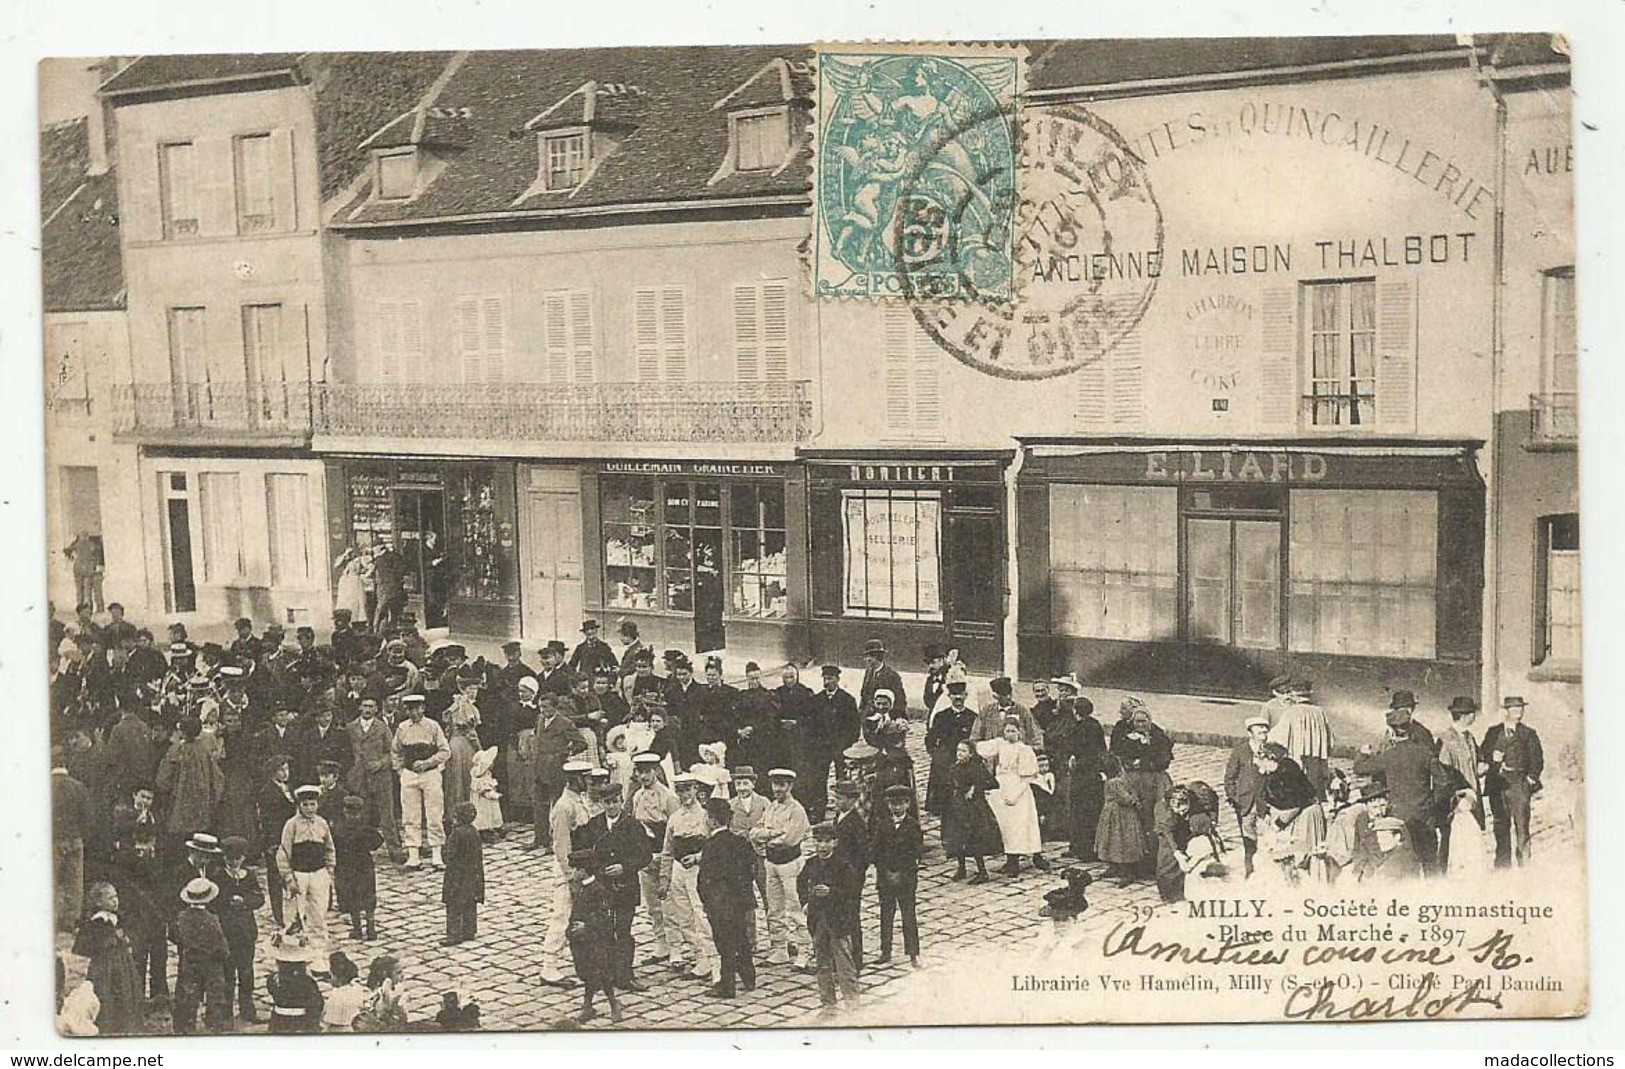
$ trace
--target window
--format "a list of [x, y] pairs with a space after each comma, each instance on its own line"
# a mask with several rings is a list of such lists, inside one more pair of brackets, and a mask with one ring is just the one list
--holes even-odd
[[1537, 665], [1577, 665], [1581, 658], [1581, 635], [1579, 529], [1578, 514], [1572, 513], [1541, 517], [1537, 529], [1537, 566], [1535, 597], [1535, 645], [1533, 663]]
[[634, 296], [634, 348], [639, 382], [681, 382], [687, 379], [686, 291], [679, 286], [636, 289]]
[[1289, 611], [1290, 646], [1292, 650], [1427, 659], [1435, 654], [1437, 528], [1437, 494], [1418, 491], [1315, 491], [1291, 492]]
[[415, 300], [379, 300], [375, 307], [375, 378], [381, 383], [421, 382], [424, 374], [424, 346], [421, 303]]
[[199, 232], [194, 163], [195, 159], [194, 146], [189, 142], [164, 144], [160, 146], [159, 157], [160, 196], [164, 223], [164, 237], [170, 239], [186, 236], [195, 236]]
[[463, 383], [500, 383], [506, 380], [506, 353], [505, 306], [502, 297], [466, 297], [458, 300], [456, 306], [457, 324]]
[[656, 512], [655, 481], [644, 478], [606, 478], [602, 481], [603, 536], [605, 540], [605, 595], [608, 608], [653, 609], [660, 608], [657, 580], [657, 538], [659, 519]]
[[741, 616], [777, 618], [787, 616], [788, 596], [784, 487], [780, 484], [730, 485], [730, 567], [732, 571], [732, 613]]
[[1144, 640], [1172, 639], [1178, 628], [1177, 591], [1177, 489], [1076, 485], [1050, 486], [1051, 627], [1057, 633], [1081, 637]]
[[587, 135], [584, 131], [566, 133], [541, 135], [540, 143], [543, 188], [549, 191], [568, 191], [578, 187], [584, 179], [588, 160]]
[[512, 569], [514, 540], [511, 524], [498, 517], [496, 480], [488, 469], [465, 470], [457, 477], [450, 490], [450, 547], [452, 551], [453, 591], [455, 596], [486, 601], [506, 601], [512, 598], [505, 585], [505, 577]]
[[308, 475], [297, 473], [274, 473], [266, 475], [266, 500], [272, 584], [308, 584], [313, 578], [308, 480]]
[[558, 384], [585, 384], [593, 382], [596, 376], [596, 364], [591, 294], [585, 290], [557, 290], [543, 293], [545, 320], [544, 332], [546, 377], [548, 382]]
[[270, 134], [256, 134], [233, 138], [236, 208], [239, 233], [251, 233], [272, 230], [275, 225], [272, 185], [272, 162], [271, 139]]
[[1575, 275], [1572, 266], [1546, 272], [1543, 278], [1542, 378], [1540, 395], [1535, 400], [1538, 419], [1536, 426], [1537, 436], [1549, 439], [1572, 440], [1577, 436], [1578, 350], [1576, 323]]
[[199, 477], [205, 581], [214, 583], [229, 582], [243, 578], [246, 571], [242, 538], [242, 512], [238, 474], [234, 472], [203, 472]]
[[942, 436], [942, 411], [940, 373], [942, 352], [916, 321], [910, 309], [889, 306], [885, 311], [884, 332], [885, 367], [884, 374], [885, 424], [888, 438], [895, 440], [940, 440]]
[[789, 124], [787, 110], [778, 109], [767, 113], [736, 115], [731, 117], [731, 125], [736, 171], [754, 171], [771, 170], [782, 162], [789, 144]]
[[1376, 324], [1376, 284], [1371, 279], [1307, 284], [1311, 423], [1317, 426], [1359, 426], [1375, 423], [1377, 379]]
[[376, 157], [375, 189], [377, 198], [383, 200], [403, 200], [411, 198], [415, 194], [418, 169], [418, 163], [415, 151], [382, 154]]
[[783, 279], [737, 285], [733, 287], [734, 340], [737, 377], [739, 381], [783, 381], [789, 378], [788, 314], [789, 283]]
[[938, 491], [842, 490], [842, 505], [846, 615], [936, 622], [943, 619], [940, 589], [941, 496]]

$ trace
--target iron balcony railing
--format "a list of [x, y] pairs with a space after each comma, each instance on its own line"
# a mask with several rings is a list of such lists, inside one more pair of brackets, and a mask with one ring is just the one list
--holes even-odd
[[1577, 394], [1573, 392], [1550, 392], [1530, 395], [1530, 438], [1534, 443], [1575, 443], [1578, 433], [1578, 413]]
[[171, 382], [116, 384], [113, 390], [115, 432], [125, 436], [215, 440], [272, 436], [309, 436], [311, 429], [311, 383], [302, 382], [268, 383], [239, 381], [222, 383], [183, 383]]
[[1312, 427], [1374, 427], [1376, 420], [1376, 397], [1370, 393], [1339, 392], [1304, 395], [1300, 399], [1305, 422]]
[[796, 443], [808, 440], [812, 432], [811, 384], [805, 380], [768, 382], [600, 383], [566, 386], [532, 383], [476, 384], [447, 383], [379, 384], [317, 383], [316, 387], [315, 433], [336, 438], [381, 438], [591, 442]]

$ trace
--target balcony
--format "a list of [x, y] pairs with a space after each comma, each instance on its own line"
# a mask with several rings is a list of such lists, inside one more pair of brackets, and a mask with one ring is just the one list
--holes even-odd
[[1308, 428], [1362, 429], [1369, 430], [1376, 428], [1376, 396], [1367, 392], [1324, 392], [1300, 397], [1304, 425]]
[[465, 441], [794, 445], [808, 440], [812, 432], [811, 384], [805, 380], [768, 382], [600, 383], [562, 386], [533, 383], [316, 384], [315, 433], [336, 440], [376, 439], [436, 439]]
[[1578, 413], [1577, 394], [1573, 392], [1551, 392], [1530, 395], [1530, 446], [1537, 448], [1571, 448], [1576, 444], [1578, 432]]
[[309, 445], [311, 433], [311, 385], [307, 383], [258, 383], [252, 382], [200, 383], [157, 382], [114, 385], [113, 392], [114, 433], [118, 439], [150, 445], [249, 445], [271, 447], [303, 447]]

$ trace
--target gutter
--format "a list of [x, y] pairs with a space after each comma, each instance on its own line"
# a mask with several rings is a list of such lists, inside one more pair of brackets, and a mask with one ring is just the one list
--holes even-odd
[[520, 211], [498, 211], [449, 216], [419, 217], [380, 221], [334, 223], [328, 228], [337, 231], [379, 231], [431, 226], [473, 226], [494, 222], [583, 218], [660, 213], [681, 213], [764, 206], [806, 208], [810, 203], [810, 194], [782, 194], [765, 197], [743, 197], [697, 200], [635, 202], [622, 204], [578, 206]]

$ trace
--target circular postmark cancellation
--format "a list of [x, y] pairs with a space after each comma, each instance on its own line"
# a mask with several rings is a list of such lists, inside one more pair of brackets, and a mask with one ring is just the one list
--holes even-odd
[[[996, 246], [1001, 235], [977, 233], [976, 219], [1006, 220], [1012, 214], [974, 210], [981, 204], [1013, 193], [996, 173], [978, 174], [974, 189], [945, 187], [935, 178], [934, 156], [924, 157], [903, 184], [897, 216], [898, 246], [915, 252], [896, 261], [904, 295], [922, 328], [947, 352], [969, 366], [997, 377], [1030, 380], [1062, 376], [1105, 358], [1137, 327], [1153, 297], [1163, 268], [1163, 223], [1142, 160], [1111, 125], [1082, 106], [1068, 105], [1027, 113], [1021, 126], [1013, 248], [1016, 288], [1013, 300], [979, 285], [975, 257], [951, 245], [955, 241]], [[1006, 109], [978, 113], [939, 143], [942, 152], [991, 123], [1009, 129], [1013, 118]], [[959, 264], [956, 284], [945, 288], [937, 274], [921, 269], [936, 259], [917, 255], [931, 245], [933, 233], [948, 236], [941, 254]]]

